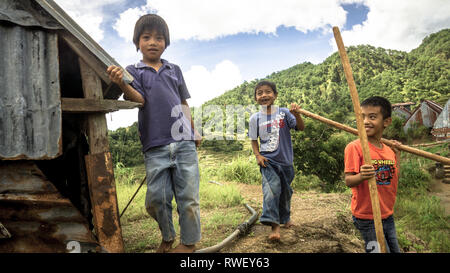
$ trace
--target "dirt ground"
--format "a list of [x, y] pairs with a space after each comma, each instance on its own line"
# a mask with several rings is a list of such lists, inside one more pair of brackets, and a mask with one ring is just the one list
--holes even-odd
[[446, 184], [442, 182], [444, 180], [442, 179], [436, 179], [432, 185], [431, 190], [432, 190], [432, 194], [440, 198], [441, 202], [441, 204], [445, 210], [445, 214], [446, 216], [450, 215], [450, 184]]
[[[343, 253], [364, 253], [364, 243], [352, 222], [350, 208], [351, 195], [347, 193], [318, 193], [312, 192], [302, 193], [294, 192], [291, 203], [291, 219], [296, 225], [289, 229], [281, 228], [281, 241], [276, 243], [270, 242], [268, 238], [271, 228], [261, 224], [257, 221], [251, 228], [248, 234], [240, 237], [228, 246], [222, 249], [221, 253]], [[246, 203], [259, 212], [258, 220], [262, 209], [262, 191], [260, 185], [237, 184]], [[439, 197], [447, 215], [450, 215], [450, 184], [444, 184], [441, 179], [433, 182], [430, 194]], [[419, 243], [420, 239], [409, 233], [405, 235], [409, 240]], [[407, 248], [403, 252], [410, 252]]]
[[[267, 238], [271, 228], [261, 224], [257, 221], [252, 227], [248, 235], [240, 237], [219, 252], [225, 253], [334, 253], [355, 253], [364, 252], [364, 244], [362, 240], [358, 238], [357, 231], [354, 227], [352, 222], [350, 210], [350, 194], [336, 193], [327, 194], [310, 192], [306, 193], [300, 193], [294, 192], [291, 203], [291, 219], [295, 225], [289, 229], [281, 228], [281, 241], [276, 243], [270, 242]], [[259, 185], [254, 185], [238, 184], [242, 195], [247, 203], [258, 212], [261, 213], [262, 203], [262, 192]]]

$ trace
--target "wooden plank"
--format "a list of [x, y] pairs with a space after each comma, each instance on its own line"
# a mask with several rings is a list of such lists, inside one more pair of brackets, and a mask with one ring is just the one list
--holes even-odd
[[108, 252], [116, 253], [120, 253], [124, 252], [124, 247], [120, 222], [119, 213], [113, 168], [112, 158], [109, 152], [86, 155], [85, 158], [88, 176], [88, 180], [92, 203], [95, 227], [95, 230], [100, 243]]
[[106, 99], [100, 100], [96, 99], [76, 98], [61, 98], [61, 103], [62, 111], [68, 113], [105, 113], [117, 111], [121, 109], [131, 109], [142, 106], [142, 104], [129, 101], [107, 100]]
[[93, 54], [78, 40], [71, 34], [64, 30], [58, 32], [59, 35], [80, 58], [82, 58], [85, 63], [88, 64], [107, 85], [111, 84], [111, 80], [106, 72], [107, 67]]
[[[400, 145], [396, 147], [400, 150], [407, 152], [426, 158], [445, 164], [450, 164], [450, 158], [445, 157], [418, 149], [405, 145]], [[324, 123], [345, 131], [353, 134], [358, 136], [358, 130], [353, 128], [337, 122], [323, 117], [319, 115], [315, 114], [303, 109], [299, 109], [300, 113], [308, 117], [315, 119]], [[381, 142], [389, 146], [393, 146], [392, 141], [387, 139], [381, 138]], [[427, 145], [436, 145], [446, 142], [445, 141], [438, 143], [433, 143]]]
[[[123, 252], [123, 241], [120, 223], [112, 162], [109, 150], [106, 119], [103, 113], [88, 114], [87, 121], [87, 130], [90, 154], [85, 156], [89, 188], [91, 199], [95, 230], [100, 243], [108, 252]], [[83, 90], [85, 98], [89, 99], [102, 100], [103, 98], [100, 78], [96, 74], [80, 57], [79, 59]]]
[[[338, 27], [333, 27], [334, 34], [343, 66], [345, 75], [347, 80], [352, 100], [354, 108], [357, 124], [358, 133], [363, 152], [364, 164], [372, 165], [372, 164], [367, 135], [364, 125], [364, 122], [360, 105], [359, 98], [348, 57], [343, 43], [341, 35]], [[380, 204], [378, 195], [378, 191], [375, 177], [371, 177], [368, 181], [370, 197], [371, 197], [372, 209], [377, 240], [380, 248], [381, 253], [387, 253], [381, 218]]]

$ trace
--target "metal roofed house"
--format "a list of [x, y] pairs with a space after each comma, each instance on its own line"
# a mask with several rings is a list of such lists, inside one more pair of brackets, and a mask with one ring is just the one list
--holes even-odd
[[439, 115], [442, 111], [442, 106], [432, 101], [428, 100], [423, 100], [420, 105], [416, 108], [409, 118], [405, 122], [403, 128], [406, 134], [408, 129], [413, 127], [413, 124], [419, 124], [427, 127], [432, 128]]
[[[0, 237], [0, 252], [47, 252], [94, 251], [123, 252], [123, 243], [119, 218], [113, 167], [109, 149], [105, 113], [140, 106], [135, 103], [117, 100], [122, 92], [107, 76], [106, 69], [111, 64], [119, 65], [52, 0], [1, 0], [0, 6], [0, 225], [4, 231]], [[125, 81], [132, 82], [131, 75], [125, 75]]]
[[400, 103], [392, 104], [392, 113], [406, 120], [407, 119], [411, 116], [411, 105], [414, 105], [414, 103], [410, 102], [406, 102], [408, 103]]
[[446, 140], [450, 139], [450, 109], [450, 98], [446, 103], [442, 111], [436, 120], [431, 131], [431, 133], [433, 136], [437, 141]]

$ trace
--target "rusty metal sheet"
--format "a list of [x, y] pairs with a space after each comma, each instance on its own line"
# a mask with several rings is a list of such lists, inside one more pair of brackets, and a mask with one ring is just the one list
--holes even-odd
[[119, 253], [124, 252], [124, 248], [117, 201], [117, 197], [114, 176], [112, 160], [111, 156], [109, 152], [104, 152], [85, 156], [92, 207], [94, 218], [94, 224], [99, 241], [104, 248], [109, 252]]
[[23, 253], [38, 252], [67, 252], [71, 249], [68, 244], [72, 242], [80, 246], [89, 246], [90, 251], [102, 251], [100, 246], [89, 229], [87, 221], [68, 199], [63, 197], [32, 161], [0, 161], [0, 221], [11, 234], [11, 238], [0, 240], [0, 252], [19, 252]]
[[62, 151], [61, 138], [61, 111], [57, 35], [38, 28], [29, 29], [13, 24], [4, 24], [0, 20], [0, 146], [0, 159], [47, 159], [54, 158], [60, 155]]
[[43, 9], [36, 3], [32, 0], [0, 0], [0, 20], [8, 21], [19, 25], [26, 26], [36, 26], [51, 29], [61, 29], [62, 27], [57, 21], [47, 15]]

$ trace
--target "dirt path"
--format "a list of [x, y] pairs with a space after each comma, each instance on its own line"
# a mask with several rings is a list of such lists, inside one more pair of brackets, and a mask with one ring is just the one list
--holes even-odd
[[450, 215], [450, 184], [446, 184], [442, 182], [444, 180], [442, 179], [436, 179], [432, 185], [431, 188], [432, 192], [431, 194], [436, 196], [440, 198], [441, 202], [442, 207], [443, 206], [445, 213], [446, 217]]
[[[270, 227], [263, 225], [258, 222], [252, 227], [249, 235], [241, 238], [220, 252], [226, 253], [337, 253], [342, 252], [351, 253], [364, 252], [364, 242], [356, 237], [357, 232], [352, 223], [349, 205], [350, 205], [350, 195], [341, 193], [339, 194], [334, 193], [330, 194], [309, 192], [307, 193], [296, 193], [295, 191], [291, 203], [291, 220], [297, 225], [289, 229], [281, 229], [281, 241], [277, 243], [268, 242], [267, 236], [270, 231]], [[259, 185], [254, 185], [238, 184], [242, 195], [247, 203], [260, 213], [262, 206], [262, 192]]]

